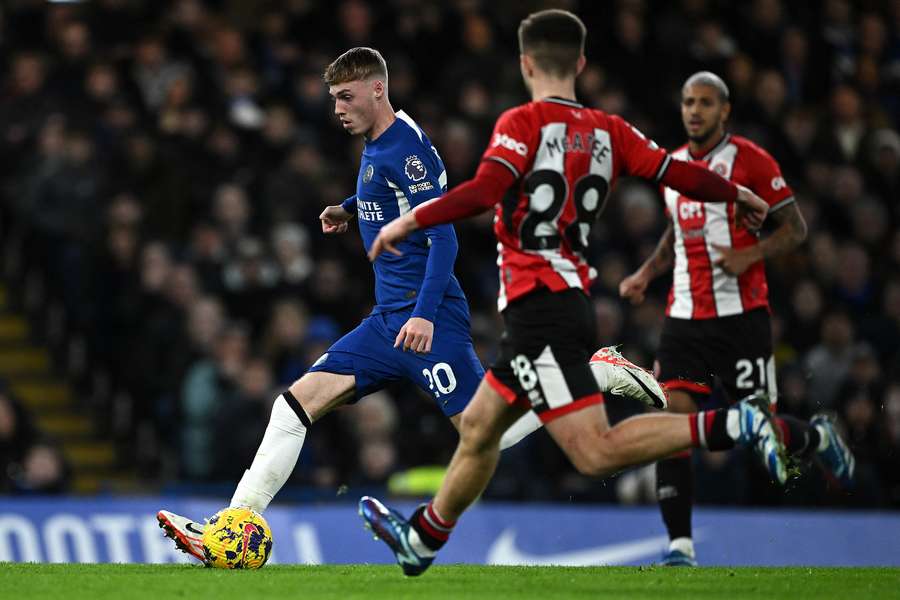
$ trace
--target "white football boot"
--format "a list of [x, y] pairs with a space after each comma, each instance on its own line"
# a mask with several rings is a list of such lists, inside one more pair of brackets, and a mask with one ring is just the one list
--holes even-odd
[[628, 360], [612, 346], [599, 349], [591, 358], [589, 364], [601, 391], [638, 400], [649, 406], [659, 409], [665, 409], [668, 404], [668, 394], [651, 372], [636, 365]]
[[165, 510], [160, 510], [157, 515], [157, 519], [166, 536], [174, 540], [176, 547], [184, 552], [193, 556], [205, 564], [206, 560], [202, 543], [202, 538], [206, 523], [199, 523]]

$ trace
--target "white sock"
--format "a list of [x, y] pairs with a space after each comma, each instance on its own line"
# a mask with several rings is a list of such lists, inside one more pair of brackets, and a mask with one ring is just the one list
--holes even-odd
[[532, 411], [529, 411], [509, 427], [502, 437], [500, 443], [500, 449], [503, 450], [514, 445], [533, 432], [542, 427], [542, 423], [536, 414]]
[[258, 512], [262, 513], [293, 472], [303, 445], [307, 429], [283, 395], [279, 395], [274, 402], [269, 423], [251, 466], [244, 474], [235, 491], [230, 503], [231, 507], [248, 507]]
[[681, 537], [671, 540], [669, 546], [669, 551], [677, 550], [693, 558], [695, 557], [695, 553], [692, 538], [688, 537]]
[[[740, 436], [741, 431], [740, 424], [740, 412], [735, 409], [726, 411], [726, 434], [733, 440], [737, 440]], [[702, 421], [699, 426], [703, 426]]]

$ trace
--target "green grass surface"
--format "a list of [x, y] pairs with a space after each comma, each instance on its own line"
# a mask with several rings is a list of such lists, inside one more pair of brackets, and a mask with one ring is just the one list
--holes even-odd
[[258, 571], [224, 571], [181, 565], [93, 565], [0, 563], [0, 598], [53, 598], [101, 600], [108, 598], [131, 600], [177, 598], [230, 600], [256, 598], [261, 600], [337, 598], [344, 599], [523, 599], [587, 598], [596, 599], [756, 599], [843, 600], [854, 598], [878, 600], [900, 598], [900, 568], [719, 568], [675, 569], [635, 567], [568, 568], [560, 567], [489, 567], [462, 565], [436, 566], [419, 578], [404, 578], [396, 566], [270, 566]]

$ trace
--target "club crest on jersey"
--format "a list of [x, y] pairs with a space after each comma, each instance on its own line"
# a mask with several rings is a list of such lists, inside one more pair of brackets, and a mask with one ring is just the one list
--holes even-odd
[[373, 165], [369, 164], [366, 168], [363, 178], [363, 183], [368, 183], [371, 181], [374, 174], [374, 169]]
[[404, 170], [407, 177], [411, 180], [415, 182], [423, 180], [426, 177], [427, 173], [424, 163], [419, 159], [417, 155], [411, 155], [406, 158]]

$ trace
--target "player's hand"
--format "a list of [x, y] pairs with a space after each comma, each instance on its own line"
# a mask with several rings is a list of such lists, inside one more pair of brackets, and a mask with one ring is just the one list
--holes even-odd
[[417, 229], [418, 225], [412, 212], [405, 215], [394, 220], [382, 227], [370, 248], [368, 255], [369, 260], [373, 261], [381, 254], [386, 251], [398, 256], [403, 255], [394, 245], [406, 238], [409, 234]]
[[347, 212], [341, 205], [333, 205], [325, 208], [319, 217], [322, 225], [322, 231], [326, 234], [337, 234], [346, 232], [349, 226], [348, 222], [353, 217], [352, 213]]
[[767, 203], [748, 188], [738, 185], [738, 193], [736, 201], [735, 221], [750, 230], [755, 230], [761, 227], [768, 213], [769, 207]]
[[640, 304], [644, 301], [646, 289], [648, 286], [650, 279], [641, 268], [621, 281], [619, 287], [619, 293], [621, 298], [629, 300], [634, 306]]
[[750, 266], [761, 259], [756, 246], [752, 246], [744, 249], [735, 249], [730, 247], [711, 244], [712, 247], [719, 252], [721, 256], [713, 262], [714, 264], [721, 267], [729, 275], [737, 277], [744, 273]]
[[434, 326], [432, 322], [420, 317], [411, 317], [404, 325], [396, 337], [394, 347], [396, 348], [402, 346], [403, 351], [411, 350], [417, 353], [424, 354], [430, 352], [432, 345]]

